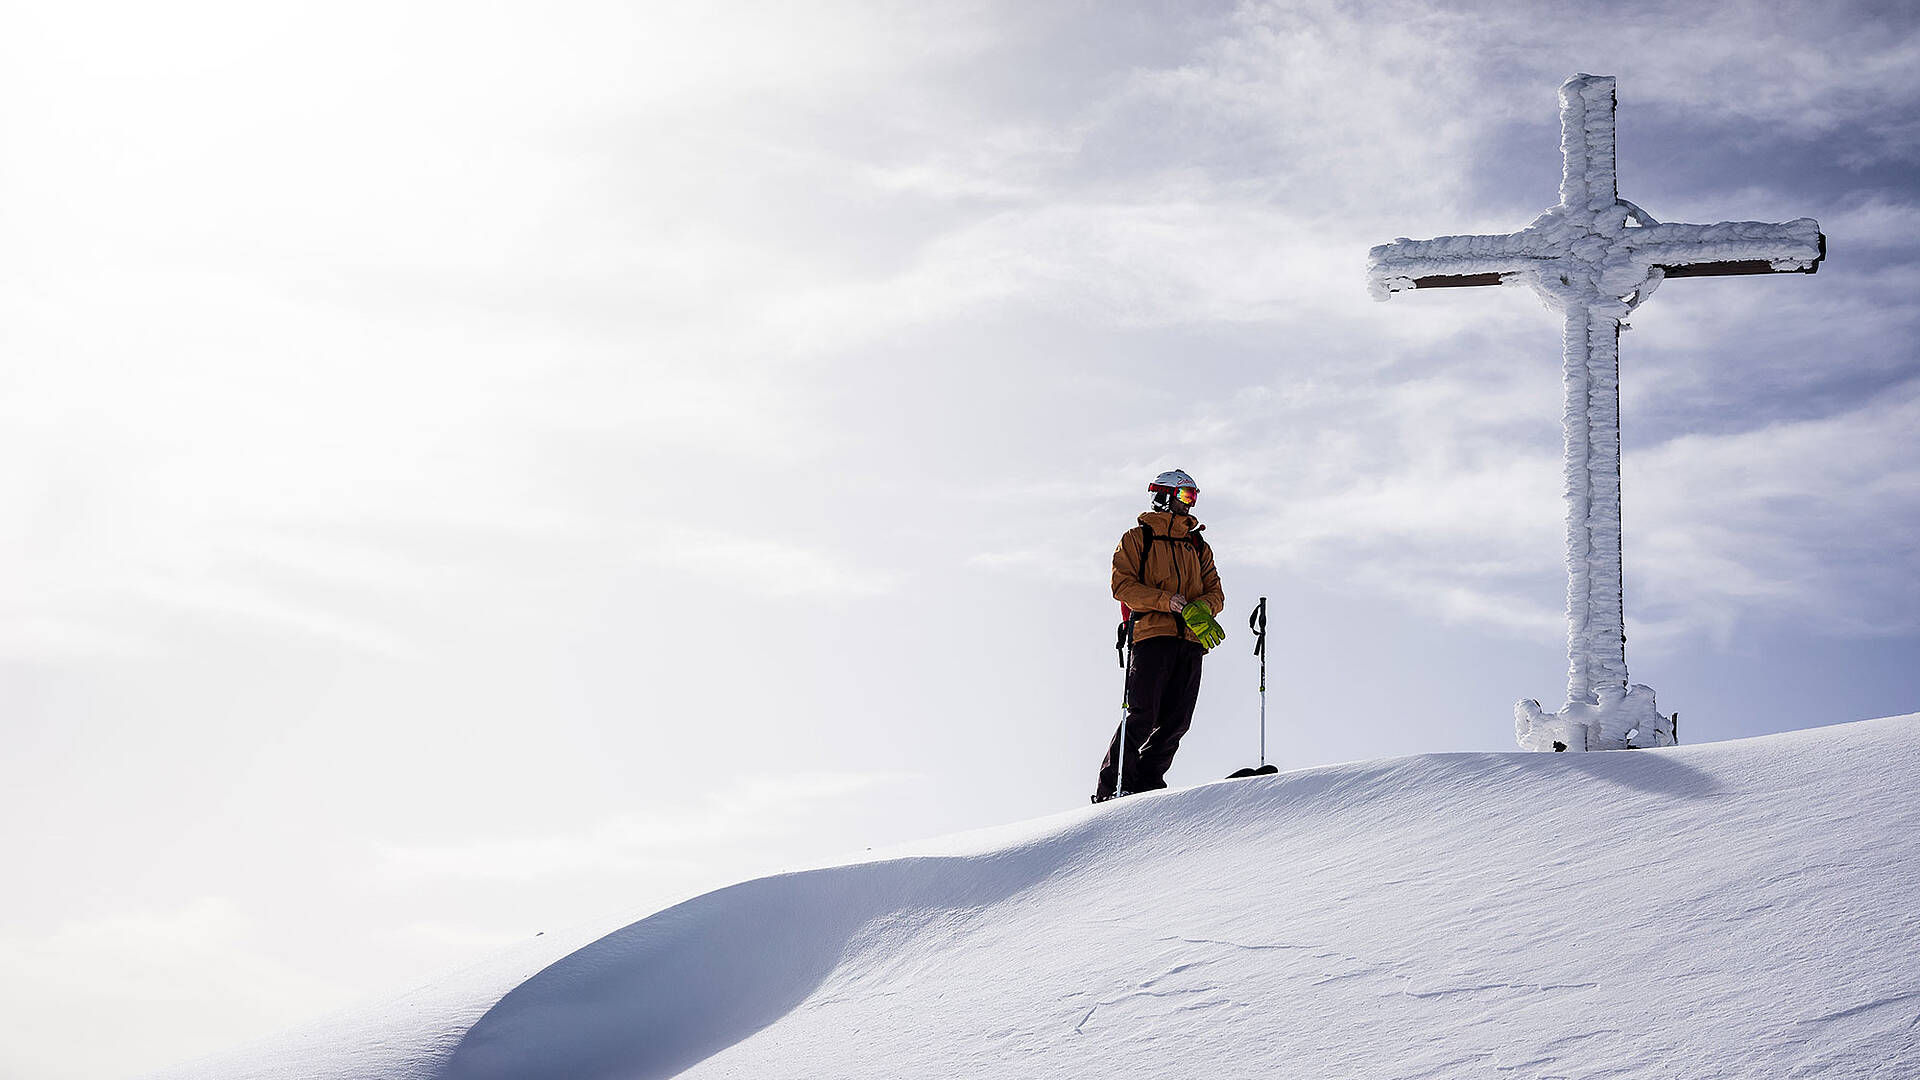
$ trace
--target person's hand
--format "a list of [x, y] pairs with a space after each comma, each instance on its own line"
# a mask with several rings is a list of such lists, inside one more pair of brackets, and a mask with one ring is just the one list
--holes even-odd
[[1176, 594], [1170, 599], [1168, 610], [1174, 613], [1179, 613], [1183, 612], [1188, 603], [1187, 599], [1182, 594]]
[[1182, 614], [1183, 620], [1188, 628], [1205, 648], [1210, 650], [1218, 646], [1224, 638], [1224, 631], [1213, 618], [1206, 604], [1199, 602], [1194, 602], [1186, 607]]

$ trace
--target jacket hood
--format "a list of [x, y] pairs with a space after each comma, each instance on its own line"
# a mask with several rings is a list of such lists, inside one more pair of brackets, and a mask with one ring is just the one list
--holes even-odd
[[1162, 511], [1148, 511], [1138, 515], [1138, 523], [1149, 527], [1158, 535], [1181, 537], [1202, 527], [1191, 515], [1173, 513]]

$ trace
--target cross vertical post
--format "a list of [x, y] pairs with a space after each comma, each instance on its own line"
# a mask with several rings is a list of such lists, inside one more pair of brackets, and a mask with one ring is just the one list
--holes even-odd
[[1530, 698], [1515, 705], [1516, 739], [1523, 748], [1541, 750], [1581, 750], [1670, 745], [1675, 741], [1673, 717], [1658, 713], [1652, 689], [1629, 682], [1625, 653], [1620, 446], [1620, 337], [1624, 318], [1669, 277], [1816, 272], [1825, 255], [1825, 239], [1812, 218], [1783, 223], [1725, 222], [1706, 226], [1663, 224], [1618, 195], [1615, 158], [1616, 112], [1614, 78], [1577, 74], [1560, 87], [1563, 166], [1560, 202], [1518, 233], [1397, 241], [1371, 249], [1368, 266], [1370, 292], [1381, 301], [1400, 291], [1459, 286], [1526, 285], [1563, 318], [1563, 347], [1568, 649], [1567, 704], [1551, 714]]
[[1617, 687], [1624, 693], [1628, 683], [1625, 655], [1619, 412], [1619, 320], [1582, 307], [1565, 311], [1565, 404], [1563, 423], [1566, 451], [1567, 542], [1569, 647], [1568, 702], [1594, 703], [1601, 688]]

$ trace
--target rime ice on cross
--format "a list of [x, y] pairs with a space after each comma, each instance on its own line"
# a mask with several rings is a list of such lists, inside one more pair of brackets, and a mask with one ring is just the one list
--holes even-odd
[[1579, 74], [1560, 87], [1564, 169], [1559, 203], [1518, 233], [1397, 241], [1371, 249], [1368, 267], [1370, 292], [1382, 301], [1395, 292], [1423, 288], [1524, 283], [1564, 317], [1564, 346], [1569, 654], [1568, 704], [1556, 714], [1545, 713], [1534, 700], [1515, 707], [1516, 737], [1525, 749], [1596, 749], [1668, 745], [1674, 741], [1673, 719], [1658, 713], [1651, 688], [1629, 684], [1626, 668], [1621, 555], [1618, 340], [1623, 318], [1668, 278], [1815, 271], [1824, 255], [1824, 238], [1812, 218], [1783, 223], [1729, 222], [1711, 225], [1662, 224], [1616, 194], [1614, 78]]

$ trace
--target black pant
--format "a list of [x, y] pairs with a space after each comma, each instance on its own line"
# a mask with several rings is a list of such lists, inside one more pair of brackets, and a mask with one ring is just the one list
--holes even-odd
[[1135, 792], [1165, 788], [1164, 776], [1191, 721], [1201, 681], [1204, 651], [1198, 643], [1174, 637], [1154, 637], [1134, 644], [1132, 665], [1127, 678], [1128, 721], [1115, 734], [1099, 770], [1096, 794], [1102, 798], [1114, 793], [1116, 785], [1116, 760], [1122, 762], [1124, 791]]

